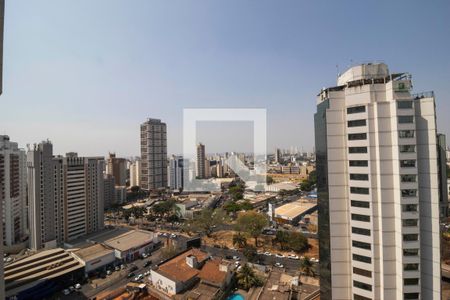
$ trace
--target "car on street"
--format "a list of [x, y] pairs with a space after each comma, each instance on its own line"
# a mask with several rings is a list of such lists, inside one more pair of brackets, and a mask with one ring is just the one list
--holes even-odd
[[115, 266], [114, 270], [117, 271], [121, 270], [120, 269], [120, 267], [119, 266]]
[[147, 258], [149, 256], [145, 253], [143, 253], [142, 256], [143, 259]]
[[144, 275], [142, 274], [140, 274], [134, 278], [134, 281], [141, 281], [144, 277]]
[[143, 266], [144, 268], [149, 266], [153, 263], [152, 262], [151, 260], [147, 260], [144, 264]]
[[263, 255], [269, 256], [273, 255], [269, 252], [267, 251], [263, 253], [265, 254]]
[[108, 276], [112, 274], [112, 271], [111, 270], [107, 270], [106, 275], [108, 275]]
[[172, 239], [177, 238], [177, 235], [172, 233], [170, 236]]
[[233, 256], [233, 260], [239, 261], [240, 259], [240, 257], [238, 256]]
[[64, 295], [68, 295], [72, 292], [68, 289], [64, 289], [63, 292]]
[[276, 267], [283, 268], [284, 266], [280, 263], [278, 262], [273, 265]]
[[130, 272], [132, 272], [138, 269], [139, 268], [135, 265], [131, 265], [130, 270]]
[[128, 274], [127, 277], [130, 278], [134, 277], [136, 275], [134, 274], [136, 273], [132, 272]]
[[81, 284], [77, 283], [76, 285], [75, 283], [75, 289], [81, 289], [82, 285], [81, 287]]
[[225, 258], [228, 259], [233, 259], [233, 256], [229, 255], [226, 255]]
[[283, 254], [277, 253], [275, 256], [278, 258], [284, 258], [285, 256]]
[[290, 259], [299, 260], [299, 257], [296, 255], [289, 254], [288, 257]]

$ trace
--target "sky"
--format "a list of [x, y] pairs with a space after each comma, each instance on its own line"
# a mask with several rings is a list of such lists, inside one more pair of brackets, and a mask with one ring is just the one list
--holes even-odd
[[[382, 61], [389, 65], [391, 72], [411, 72], [415, 92], [434, 90], [436, 94], [438, 131], [450, 134], [450, 39], [450, 2], [445, 0], [427, 1], [303, 1], [229, 0], [225, 1], [181, 0], [168, 1], [138, 0], [10, 0], [6, 2], [5, 18], [3, 94], [0, 98], [0, 134], [7, 134], [22, 147], [48, 138], [53, 142], [56, 155], [76, 150], [80, 155], [105, 155], [111, 151], [121, 156], [139, 155], [139, 125], [148, 118], [158, 118], [167, 123], [169, 154], [182, 152], [182, 121], [184, 108], [263, 108], [267, 109], [268, 153], [276, 147], [285, 148], [292, 146], [311, 151], [314, 143], [313, 117], [316, 97], [321, 88], [335, 85], [337, 73], [356, 63]], [[249, 151], [253, 144], [246, 137], [253, 129], [247, 122], [230, 125], [225, 122], [220, 124], [200, 124], [198, 137], [206, 146], [206, 152]]]

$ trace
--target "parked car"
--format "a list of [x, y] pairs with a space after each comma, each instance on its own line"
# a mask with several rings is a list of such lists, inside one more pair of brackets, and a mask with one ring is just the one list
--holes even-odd
[[226, 255], [225, 258], [228, 259], [233, 259], [233, 256], [229, 255]]
[[288, 257], [288, 258], [296, 260], [299, 260], [299, 257], [296, 255], [289, 254]]
[[240, 259], [240, 257], [238, 256], [233, 256], [232, 258], [237, 261], [241, 260]]
[[170, 236], [172, 238], [176, 238], [177, 236], [177, 235], [172, 233]]
[[115, 271], [119, 271], [120, 270], [120, 266], [115, 266], [114, 270], [115, 268]]
[[284, 266], [280, 263], [278, 262], [273, 265], [276, 267], [283, 268]]
[[127, 277], [130, 278], [134, 277], [135, 275], [136, 274], [132, 272], [128, 274]]
[[64, 295], [68, 295], [72, 292], [68, 289], [64, 289], [63, 292]]
[[130, 272], [132, 272], [138, 269], [139, 268], [135, 265], [131, 265], [130, 270]]
[[106, 276], [107, 274], [108, 276], [112, 274], [112, 271], [111, 270], [107, 270], [106, 272]]
[[147, 260], [144, 264], [144, 266], [143, 264], [144, 268], [149, 266], [153, 263], [152, 262], [151, 260]]
[[271, 253], [266, 251], [265, 253], [264, 251], [264, 255], [269, 256], [273, 255]]
[[76, 285], [75, 283], [75, 289], [81, 289], [82, 288], [81, 284], [77, 283]]
[[285, 256], [283, 254], [277, 253], [275, 256], [278, 258], [284, 258]]
[[134, 278], [134, 281], [140, 281], [144, 278], [143, 274], [140, 274]]

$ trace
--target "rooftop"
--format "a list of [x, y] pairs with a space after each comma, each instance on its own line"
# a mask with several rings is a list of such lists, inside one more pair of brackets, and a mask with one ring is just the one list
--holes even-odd
[[317, 203], [307, 200], [303, 199], [299, 199], [299, 200], [283, 205], [275, 209], [275, 217], [290, 219], [292, 219], [299, 216], [300, 215], [305, 213], [317, 206]]
[[184, 282], [198, 275], [200, 272], [199, 270], [191, 267], [186, 263], [186, 257], [191, 256], [191, 255], [196, 257], [198, 262], [201, 263], [209, 258], [208, 254], [198, 249], [191, 249], [167, 261], [160, 265], [156, 271], [164, 276], [173, 280]]
[[81, 259], [86, 262], [97, 258], [100, 258], [110, 253], [114, 252], [115, 251], [111, 249], [106, 247], [101, 244], [94, 244], [94, 245], [72, 252]]
[[[222, 260], [218, 258], [216, 258], [206, 262], [199, 274], [199, 278], [200, 278], [205, 281], [214, 283], [215, 284], [221, 285], [222, 283], [226, 278], [227, 272], [223, 271], [220, 270], [220, 265], [222, 264]], [[224, 261], [225, 265], [226, 264], [230, 262]]]
[[105, 241], [104, 244], [120, 251], [126, 251], [130, 249], [141, 247], [143, 245], [152, 242], [155, 236], [156, 235], [152, 232], [140, 230], [133, 230], [123, 234]]

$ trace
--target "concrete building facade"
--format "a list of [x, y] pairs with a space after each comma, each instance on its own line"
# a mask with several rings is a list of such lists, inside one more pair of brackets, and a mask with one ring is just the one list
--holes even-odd
[[27, 164], [28, 172], [27, 176], [28, 190], [30, 229], [30, 249], [52, 248], [82, 236], [102, 229], [104, 222], [103, 212], [104, 208], [104, 190], [103, 179], [104, 159], [93, 157], [78, 157], [76, 153], [68, 153], [66, 157], [58, 156], [53, 156], [53, 146], [48, 140], [29, 148], [27, 155]]
[[184, 160], [182, 156], [178, 156], [172, 155], [170, 159], [169, 158], [168, 175], [168, 186], [169, 186], [171, 190], [179, 190], [183, 188], [184, 172]]
[[118, 158], [115, 153], [109, 153], [109, 156], [107, 160], [106, 173], [111, 175], [114, 177], [115, 181], [115, 185], [120, 186], [125, 186], [127, 182], [127, 160], [124, 158]]
[[166, 124], [157, 119], [149, 119], [140, 126], [141, 146], [141, 188], [145, 190], [153, 190], [166, 188], [167, 184], [167, 141]]
[[404, 73], [390, 74], [385, 64], [365, 64], [351, 68], [338, 78], [337, 86], [322, 90], [318, 96], [315, 125], [318, 184], [321, 296], [325, 299], [440, 299], [439, 180], [438, 175], [435, 104], [433, 93], [411, 95], [411, 76]]
[[8, 136], [4, 135], [0, 135], [0, 189], [3, 212], [2, 210], [3, 245], [10, 247], [23, 242], [26, 237], [28, 228], [27, 224], [26, 189], [26, 158], [25, 151], [18, 148], [17, 143], [11, 142]]
[[131, 162], [130, 167], [130, 187], [137, 186], [141, 186], [141, 163], [140, 159], [136, 159], [135, 161]]
[[208, 178], [207, 177], [206, 170], [206, 164], [205, 145], [204, 145], [200, 143], [197, 146], [197, 151], [196, 170], [196, 174], [197, 178], [202, 179]]

